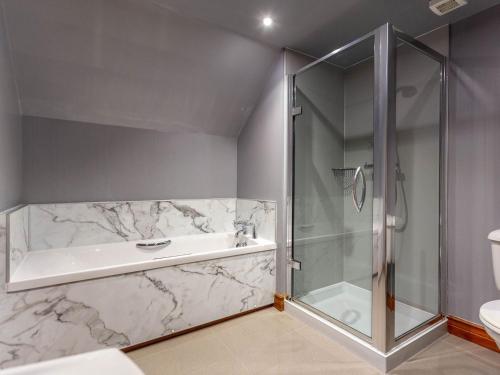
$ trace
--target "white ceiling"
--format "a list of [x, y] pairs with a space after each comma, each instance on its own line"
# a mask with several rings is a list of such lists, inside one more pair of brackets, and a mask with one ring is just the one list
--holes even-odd
[[[320, 56], [388, 21], [412, 35], [418, 35], [500, 3], [500, 0], [470, 0], [468, 5], [445, 17], [436, 17], [428, 8], [426, 0], [132, 0], [2, 0], [4, 7], [23, 113], [27, 115], [104, 124], [182, 132], [198, 132], [236, 137], [249, 117], [273, 65], [279, 60], [279, 47], [287, 46], [316, 56]], [[261, 17], [271, 14], [277, 22], [269, 31], [261, 27]]]

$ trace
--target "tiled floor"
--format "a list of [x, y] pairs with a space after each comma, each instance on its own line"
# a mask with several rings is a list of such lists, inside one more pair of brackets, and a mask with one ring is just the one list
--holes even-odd
[[[375, 369], [345, 349], [288, 314], [270, 308], [251, 314], [128, 353], [147, 375], [166, 374], [342, 374], [379, 374]], [[500, 374], [500, 355], [453, 336], [447, 335], [391, 372], [393, 374], [454, 374]]]

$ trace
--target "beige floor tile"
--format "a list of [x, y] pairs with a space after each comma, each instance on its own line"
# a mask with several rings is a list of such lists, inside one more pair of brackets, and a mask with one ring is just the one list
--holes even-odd
[[[494, 352], [490, 350], [484, 348], [480, 348], [483, 350], [475, 350], [471, 351], [471, 354], [476, 357], [492, 365], [500, 368], [500, 353]], [[500, 369], [499, 372], [500, 374]]]
[[310, 363], [294, 364], [288, 364], [284, 363], [259, 373], [263, 375], [288, 374], [312, 374], [325, 375], [329, 374], [336, 375], [377, 375], [380, 373], [368, 366], [362, 365], [342, 365], [334, 363]]
[[267, 309], [251, 314], [226, 322], [219, 326], [217, 326], [217, 332], [223, 332], [230, 329], [232, 333], [239, 331], [243, 333], [252, 333], [259, 332], [268, 336], [284, 334], [300, 328], [304, 326], [304, 324], [298, 320], [287, 314], [281, 313], [275, 309]]
[[268, 340], [263, 342], [260, 338], [261, 333], [257, 332], [244, 338], [227, 341], [226, 343], [235, 357], [239, 358], [248, 369], [253, 373], [263, 373], [271, 369], [284, 370], [291, 371], [295, 369], [303, 369], [298, 371], [303, 371], [305, 366], [310, 371], [316, 367], [325, 371], [338, 366], [343, 367], [351, 366], [359, 369], [364, 368], [371, 370], [370, 366], [338, 345], [324, 345], [310, 340], [294, 331], [292, 331], [278, 337], [273, 340], [269, 338]]
[[213, 333], [212, 328], [214, 327], [209, 327], [189, 333], [181, 335], [152, 345], [147, 346], [143, 348], [126, 353], [133, 359], [140, 358], [166, 350], [170, 349], [188, 342], [192, 342], [202, 338], [210, 337]]
[[413, 356], [409, 361], [422, 360], [430, 359], [443, 356], [450, 355], [455, 355], [459, 351], [463, 351], [464, 345], [460, 342], [465, 341], [455, 336], [449, 335], [445, 335], [437, 340], [432, 344], [422, 351]]
[[500, 374], [500, 354], [494, 352], [451, 335], [446, 335], [392, 371], [391, 374], [398, 374], [402, 375], [423, 373], [432, 374]]
[[[174, 375], [225, 374], [355, 374], [364, 375], [378, 374], [377, 370], [343, 347], [289, 315], [270, 308], [147, 347], [127, 354], [149, 375], [170, 374]], [[420, 374], [430, 375], [437, 374], [500, 374], [500, 355], [454, 336], [448, 334], [391, 372], [391, 374], [407, 375]]]
[[137, 358], [131, 357], [134, 361], [141, 369], [146, 375], [182, 375], [181, 369], [178, 365], [176, 359], [172, 353], [168, 351], [164, 351], [162, 352], [158, 352], [150, 355]]
[[297, 334], [305, 338], [309, 341], [317, 346], [322, 348], [338, 358], [339, 356], [339, 361], [344, 362], [361, 362], [365, 363], [361, 358], [351, 352], [341, 345], [324, 335], [320, 332], [309, 327], [302, 328], [304, 329], [297, 330]]
[[441, 374], [472, 375], [476, 374], [489, 375], [498, 375], [500, 372], [500, 367], [488, 363], [484, 361], [474, 359], [472, 356], [462, 353], [452, 356], [449, 355], [442, 357], [408, 362], [401, 365], [396, 369], [391, 372], [391, 374], [403, 375], [424, 374], [428, 375]]
[[[165, 345], [168, 341], [165, 342], [160, 349], [141, 356], [130, 356], [142, 368], [143, 368], [147, 375], [154, 374], [170, 373], [175, 374], [184, 374], [202, 370], [207, 367], [226, 362], [233, 359], [231, 353], [226, 346], [208, 335], [196, 337], [188, 337], [187, 335], [170, 340], [172, 345]], [[157, 366], [162, 368], [159, 370], [155, 370]]]
[[242, 363], [233, 358], [227, 358], [226, 360], [219, 362], [214, 363], [205, 367], [184, 373], [183, 375], [219, 375], [224, 374], [233, 375], [231, 374], [240, 375], [250, 375], [251, 373], [246, 369]]

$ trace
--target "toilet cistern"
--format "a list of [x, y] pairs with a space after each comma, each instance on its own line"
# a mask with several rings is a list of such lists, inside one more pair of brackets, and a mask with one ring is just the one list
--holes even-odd
[[[486, 331], [495, 341], [498, 347], [500, 348], [500, 299], [488, 302], [482, 305], [479, 313], [479, 317], [484, 326]], [[500, 291], [500, 230], [496, 230], [487, 235], [491, 245], [493, 272], [496, 285]]]

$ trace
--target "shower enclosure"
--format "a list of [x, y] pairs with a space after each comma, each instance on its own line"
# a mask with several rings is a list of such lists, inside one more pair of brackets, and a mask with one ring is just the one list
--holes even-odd
[[288, 294], [292, 302], [371, 344], [376, 349], [384, 353], [442, 319], [444, 311], [444, 222], [446, 111], [446, 66], [444, 56], [387, 24], [306, 66], [289, 78], [289, 118], [288, 245], [289, 271]]

